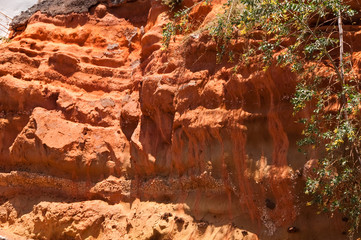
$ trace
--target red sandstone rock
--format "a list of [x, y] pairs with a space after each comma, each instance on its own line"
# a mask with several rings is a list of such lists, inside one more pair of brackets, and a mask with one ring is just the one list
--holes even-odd
[[96, 127], [89, 125], [64, 120], [60, 112], [50, 111], [40, 108], [35, 108], [33, 111], [28, 123], [19, 134], [10, 148], [10, 152], [12, 164], [19, 165], [26, 168], [30, 171], [40, 172], [55, 176], [78, 179], [97, 180], [102, 179], [111, 174], [115, 176], [127, 176], [127, 172], [130, 167], [129, 156], [129, 146], [123, 133], [117, 127]]
[[[296, 125], [292, 116], [292, 107], [289, 101], [294, 91], [296, 76], [286, 69], [274, 67], [264, 72], [255, 57], [248, 66], [240, 65], [235, 73], [233, 63], [216, 64], [215, 45], [205, 33], [177, 37], [167, 50], [161, 50], [162, 29], [169, 19], [168, 9], [155, 0], [121, 3], [117, 1], [104, 1], [85, 12], [53, 16], [37, 12], [30, 19], [22, 32], [16, 32], [11, 42], [0, 44], [0, 178], [1, 201], [0, 208], [1, 227], [26, 238], [45, 239], [259, 239], [289, 239], [288, 226], [296, 226], [299, 232], [293, 234], [291, 239], [342, 239], [342, 221], [312, 215], [313, 210], [304, 207], [307, 200], [303, 194], [304, 180], [296, 173], [304, 168], [305, 175], [310, 168], [303, 155], [297, 152], [296, 140], [300, 137], [300, 126]], [[361, 28], [357, 26], [345, 26], [346, 38], [354, 47], [355, 72], [360, 75]], [[201, 6], [193, 10], [191, 17], [197, 21], [200, 27], [211, 21], [221, 9], [220, 1], [211, 6]], [[242, 51], [242, 40], [234, 46], [235, 51]], [[275, 205], [271, 208], [267, 207], [266, 198]]]

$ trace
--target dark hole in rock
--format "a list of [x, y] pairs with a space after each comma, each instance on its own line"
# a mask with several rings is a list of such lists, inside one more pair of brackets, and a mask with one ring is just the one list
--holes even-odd
[[276, 205], [273, 201], [267, 198], [265, 201], [266, 207], [272, 210], [275, 209]]
[[289, 233], [294, 233], [299, 232], [299, 229], [297, 227], [293, 226], [292, 226], [288, 228], [287, 231]]

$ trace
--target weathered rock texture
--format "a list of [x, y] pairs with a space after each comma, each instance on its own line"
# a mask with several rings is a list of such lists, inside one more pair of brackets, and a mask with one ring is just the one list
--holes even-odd
[[[0, 44], [0, 186], [1, 192], [0, 221], [3, 229], [26, 239], [278, 239], [343, 239], [346, 227], [339, 216], [331, 218], [314, 214], [315, 210], [305, 206], [303, 167], [307, 160], [298, 151], [295, 143], [299, 136], [300, 126], [296, 125], [289, 101], [294, 91], [296, 76], [286, 69], [273, 67], [264, 72], [256, 59], [249, 65], [239, 65], [236, 72], [233, 63], [216, 64], [216, 46], [207, 34], [196, 31], [188, 36], [177, 38], [165, 52], [161, 49], [162, 29], [169, 19], [168, 10], [157, 1], [138, 0], [133, 2], [61, 0], [43, 2], [15, 20], [13, 36], [10, 42]], [[199, 6], [193, 10], [192, 17], [202, 26], [211, 21], [220, 10], [221, 2], [213, 2], [212, 6]], [[361, 26], [346, 26], [346, 38], [353, 47], [356, 64], [361, 60]], [[234, 46], [234, 51], [242, 51], [242, 42]]]

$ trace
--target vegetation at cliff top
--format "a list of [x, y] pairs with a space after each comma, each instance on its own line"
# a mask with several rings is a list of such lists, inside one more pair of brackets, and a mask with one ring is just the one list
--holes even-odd
[[[247, 59], [251, 56], [263, 56], [265, 72], [270, 65], [278, 65], [285, 69], [289, 69], [298, 75], [296, 91], [292, 99], [295, 115], [304, 126], [303, 137], [298, 144], [304, 148], [307, 159], [318, 159], [314, 172], [314, 176], [308, 179], [305, 192], [315, 197], [308, 204], [317, 204], [322, 212], [328, 212], [332, 215], [336, 212], [340, 212], [348, 219], [350, 239], [359, 228], [361, 213], [361, 154], [360, 103], [361, 99], [360, 84], [353, 71], [352, 47], [344, 40], [343, 27], [345, 22], [352, 23], [355, 12], [344, 1], [338, 0], [229, 0], [224, 6], [224, 12], [218, 16], [214, 24], [210, 24], [206, 30], [218, 44], [218, 61], [238, 59], [239, 64], [247, 64]], [[193, 6], [183, 8], [174, 14], [174, 19], [165, 26], [163, 34], [164, 48], [166, 48], [173, 36], [179, 33], [187, 33], [192, 23], [188, 16]], [[261, 34], [261, 40], [249, 43], [242, 52], [232, 52], [232, 44], [239, 39], [251, 39], [254, 33]], [[204, 0], [195, 4], [211, 4]]]
[[10, 42], [10, 39], [6, 37], [0, 37], [0, 43], [3, 42]]

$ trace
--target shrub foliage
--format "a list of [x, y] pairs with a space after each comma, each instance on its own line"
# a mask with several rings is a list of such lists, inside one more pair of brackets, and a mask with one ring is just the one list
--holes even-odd
[[[355, 76], [353, 71], [351, 46], [346, 43], [344, 39], [343, 28], [344, 22], [352, 23], [352, 18], [355, 13], [343, 0], [229, 0], [224, 6], [224, 10], [206, 30], [212, 35], [217, 43], [219, 61], [228, 54], [228, 58], [238, 53], [240, 61], [245, 61], [248, 56], [261, 53], [264, 60], [265, 72], [270, 64], [277, 64], [282, 67], [290, 69], [298, 75], [298, 84], [292, 100], [294, 107], [295, 114], [304, 125], [303, 137], [299, 142], [308, 157], [318, 159], [318, 164], [314, 171], [314, 176], [307, 180], [305, 192], [314, 196], [313, 200], [309, 204], [317, 204], [323, 212], [332, 212], [339, 211], [349, 219], [350, 228], [349, 232], [350, 238], [359, 227], [361, 212], [361, 162], [360, 101], [361, 97], [359, 80]], [[164, 27], [164, 47], [167, 47], [173, 35], [184, 31], [183, 25], [191, 24], [187, 16], [191, 8], [184, 8], [174, 14], [174, 19]], [[261, 40], [247, 47], [246, 52], [236, 53], [230, 51], [232, 43], [239, 38], [249, 38], [256, 33], [261, 34]], [[210, 4], [207, 0], [195, 4]]]

